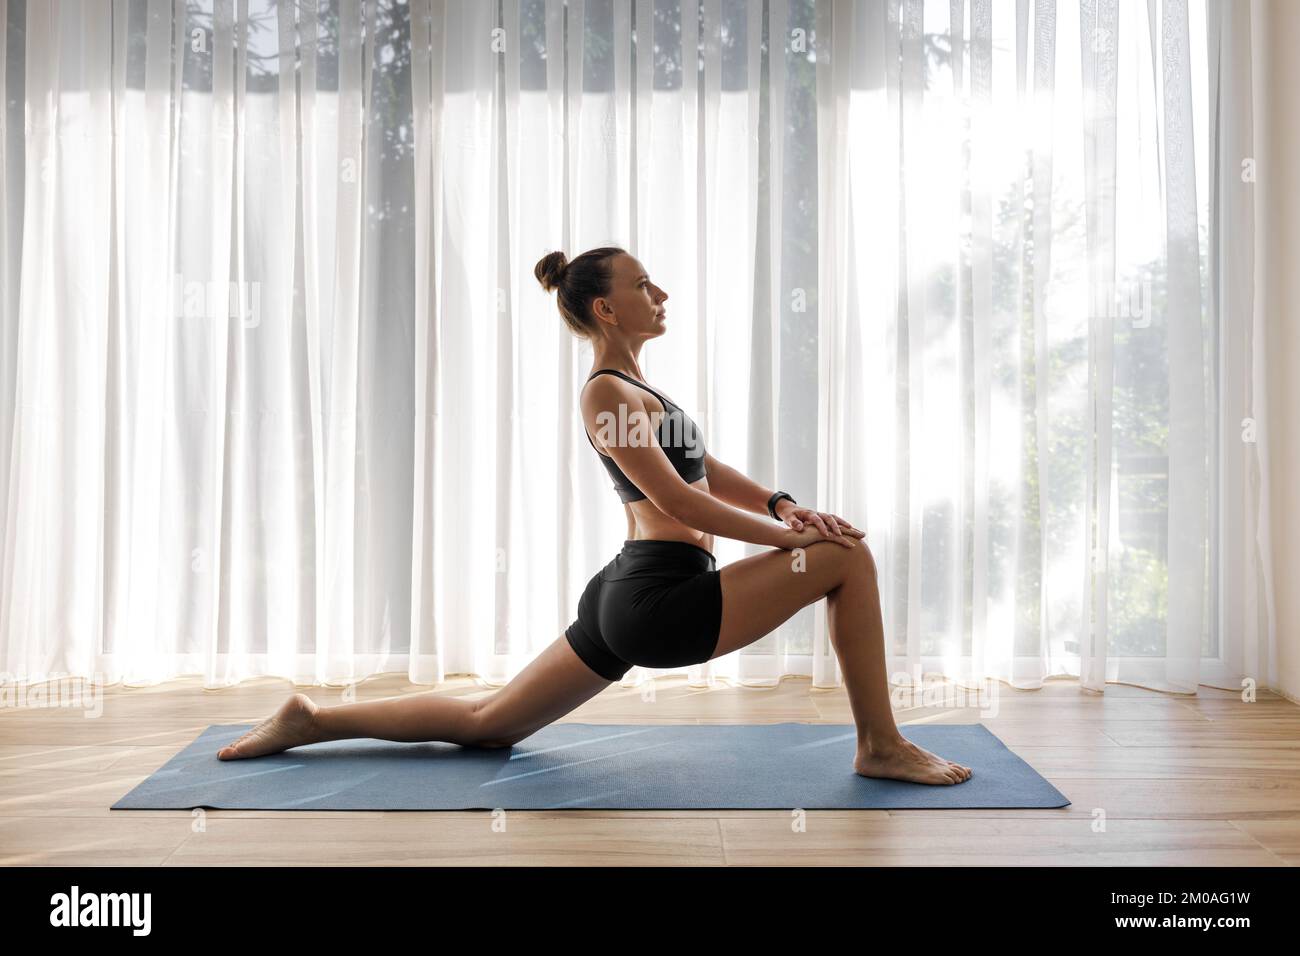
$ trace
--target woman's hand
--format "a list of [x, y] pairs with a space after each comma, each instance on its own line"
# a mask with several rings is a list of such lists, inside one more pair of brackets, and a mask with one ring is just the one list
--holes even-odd
[[787, 499], [781, 499], [775, 507], [776, 514], [796, 535], [788, 547], [802, 547], [819, 540], [831, 540], [848, 547], [855, 547], [858, 540], [866, 536], [864, 532], [854, 527], [844, 518], [828, 513], [820, 512], [794, 504]]

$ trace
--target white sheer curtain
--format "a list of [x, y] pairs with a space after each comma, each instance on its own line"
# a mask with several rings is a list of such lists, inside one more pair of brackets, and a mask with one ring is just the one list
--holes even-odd
[[[26, 681], [73, 673], [135, 684], [200, 673], [209, 687], [269, 674], [304, 683], [340, 683], [395, 669], [424, 684], [466, 672], [494, 685], [509, 679], [572, 621], [581, 589], [626, 537], [623, 510], [582, 434], [575, 400], [592, 355], [569, 335], [530, 272], [542, 253], [619, 243], [637, 255], [671, 296], [669, 332], [642, 355], [646, 376], [693, 413], [717, 457], [867, 529], [880, 571], [891, 672], [1031, 686], [1058, 674], [1184, 691], [1276, 679], [1267, 539], [1266, 433], [1253, 302], [1249, 5], [1216, 0], [488, 0], [0, 2], [2, 102], [0, 400], [0, 675]], [[688, 673], [760, 684], [798, 673], [826, 686], [839, 681], [820, 602], [746, 650]], [[721, 565], [757, 549], [719, 538]]]
[[829, 57], [819, 59], [820, 284], [828, 298], [821, 311], [819, 498], [849, 516], [865, 516], [882, 572], [882, 598], [895, 669], [913, 677], [932, 672], [972, 682], [991, 676], [1023, 688], [1066, 673], [1096, 691], [1114, 680], [1174, 691], [1275, 681], [1265, 500], [1260, 491], [1264, 412], [1262, 379], [1253, 375], [1250, 35], [1248, 4], [1085, 0], [886, 2], [818, 5], [820, 35], [829, 38]]

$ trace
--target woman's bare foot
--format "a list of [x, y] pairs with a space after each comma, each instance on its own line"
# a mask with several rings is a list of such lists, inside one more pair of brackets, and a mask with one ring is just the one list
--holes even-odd
[[948, 785], [963, 782], [971, 776], [972, 772], [970, 768], [945, 759], [901, 737], [894, 746], [859, 753], [854, 762], [854, 768], [857, 773], [866, 777], [896, 779], [919, 783]]
[[301, 693], [295, 693], [271, 716], [230, 744], [220, 749], [217, 755], [223, 760], [255, 757], [275, 753], [313, 741], [316, 714], [319, 708], [309, 697]]

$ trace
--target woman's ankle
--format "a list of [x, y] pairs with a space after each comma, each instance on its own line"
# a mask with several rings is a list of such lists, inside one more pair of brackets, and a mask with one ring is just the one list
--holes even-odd
[[866, 756], [888, 756], [901, 750], [907, 743], [906, 738], [895, 730], [891, 732], [868, 735], [859, 748], [859, 754]]

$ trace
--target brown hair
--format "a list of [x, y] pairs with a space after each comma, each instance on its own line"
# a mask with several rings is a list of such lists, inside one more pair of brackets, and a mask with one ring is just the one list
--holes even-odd
[[557, 290], [557, 306], [565, 323], [574, 334], [581, 338], [594, 339], [598, 333], [597, 321], [591, 312], [590, 305], [595, 298], [610, 295], [613, 271], [610, 262], [613, 256], [626, 252], [620, 247], [606, 246], [588, 250], [569, 262], [563, 252], [555, 251], [547, 254], [538, 261], [533, 272], [546, 291]]

